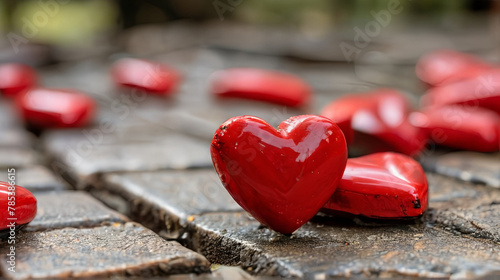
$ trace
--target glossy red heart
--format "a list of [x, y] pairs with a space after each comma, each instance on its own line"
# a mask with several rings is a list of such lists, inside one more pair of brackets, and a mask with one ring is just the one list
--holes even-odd
[[3, 234], [4, 231], [8, 231], [12, 222], [15, 222], [15, 226], [25, 225], [32, 221], [35, 218], [37, 210], [37, 202], [35, 197], [27, 190], [14, 184], [15, 189], [8, 182], [0, 182], [0, 205], [4, 208], [0, 212], [0, 234]]
[[16, 99], [16, 103], [18, 110], [27, 124], [39, 128], [75, 127], [83, 126], [90, 122], [93, 117], [95, 109], [95, 103], [89, 96], [74, 90], [53, 89], [39, 88], [34, 88], [22, 94]]
[[394, 151], [410, 155], [417, 155], [424, 147], [427, 140], [426, 134], [421, 130], [412, 126], [407, 119], [410, 112], [410, 107], [407, 100], [400, 92], [390, 89], [379, 89], [374, 91], [362, 94], [348, 95], [332, 102], [328, 106], [324, 108], [321, 114], [337, 123], [344, 133], [348, 142], [350, 148], [360, 151], [365, 154], [388, 151]]
[[236, 97], [270, 102], [293, 107], [303, 106], [309, 102], [311, 95], [311, 90], [307, 83], [298, 77], [293, 75], [274, 71], [260, 69], [246, 68], [235, 68], [216, 72], [212, 75], [211, 88], [212, 93], [220, 97]]
[[260, 118], [249, 116], [236, 117], [228, 120], [215, 132], [211, 147], [211, 153], [214, 166], [224, 186], [239, 205], [259, 221], [274, 230], [286, 234], [292, 233], [315, 215], [335, 191], [344, 170], [347, 157], [346, 143], [343, 134], [336, 124], [324, 117], [309, 115], [291, 117], [280, 124], [277, 130]]
[[500, 118], [495, 112], [485, 109], [477, 107], [469, 107], [458, 105], [451, 105], [442, 107], [433, 107], [425, 109], [419, 112], [415, 112], [410, 115], [410, 121], [414, 126], [419, 127], [427, 131], [427, 133], [432, 141], [439, 145], [466, 150], [482, 152], [491, 152], [498, 151], [500, 147]]
[[374, 218], [386, 218], [391, 219], [417, 217], [422, 215], [427, 209], [428, 203], [428, 185], [425, 173], [419, 163], [407, 156], [400, 154], [387, 152], [374, 154], [356, 158], [348, 159], [345, 171], [339, 186], [328, 202], [324, 206], [322, 211], [328, 213], [337, 215], [346, 213]]
[[0, 91], [4, 96], [9, 97], [13, 97], [32, 87], [36, 85], [37, 79], [37, 75], [34, 69], [26, 65], [20, 64], [11, 63], [7, 64], [0, 65]]
[[437, 106], [441, 106], [459, 104], [471, 107], [483, 107], [500, 113], [500, 69], [493, 69], [495, 70], [486, 71], [476, 77], [449, 84], [443, 86], [430, 89], [422, 98], [422, 104], [424, 107]]
[[129, 58], [124, 58], [115, 63], [112, 68], [112, 76], [116, 84], [125, 87], [133, 88], [161, 95], [167, 95], [173, 92], [179, 84], [181, 77], [179, 73], [174, 69], [162, 64], [139, 59]]
[[438, 50], [426, 54], [421, 57], [417, 63], [416, 68], [416, 75], [424, 82], [433, 86], [440, 86], [466, 79], [476, 77], [485, 71], [493, 68], [493, 66], [472, 55], [451, 50]]

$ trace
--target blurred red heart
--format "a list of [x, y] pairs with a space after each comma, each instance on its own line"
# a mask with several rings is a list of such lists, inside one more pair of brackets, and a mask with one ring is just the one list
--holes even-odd
[[266, 101], [293, 107], [298, 107], [306, 104], [310, 101], [311, 92], [310, 87], [301, 79], [293, 75], [269, 70], [246, 68], [235, 68], [214, 72], [211, 86], [213, 94], [222, 97], [236, 97], [257, 100]]
[[321, 114], [337, 123], [344, 133], [348, 142], [350, 148], [356, 149], [368, 154], [377, 152], [392, 151], [403, 153], [407, 155], [415, 155], [423, 149], [427, 140], [426, 134], [421, 130], [412, 126], [407, 119], [410, 112], [410, 107], [407, 100], [400, 92], [390, 89], [379, 89], [368, 93], [346, 96], [332, 102], [328, 106], [324, 108]]
[[17, 108], [27, 124], [39, 128], [78, 127], [83, 126], [89, 123], [93, 117], [95, 108], [95, 103], [89, 96], [74, 90], [37, 88], [34, 88], [20, 95], [16, 100]]
[[466, 79], [476, 77], [485, 71], [493, 68], [493, 66], [472, 55], [451, 50], [438, 50], [426, 54], [421, 57], [417, 63], [416, 70], [417, 76], [424, 82], [433, 86], [440, 86]]
[[113, 66], [111, 72], [115, 83], [121, 86], [126, 87], [133, 88], [151, 93], [155, 93], [161, 95], [167, 95], [173, 92], [176, 88], [181, 78], [180, 74], [175, 70], [163, 64], [132, 58], [125, 58], [116, 62]]
[[339, 186], [331, 198], [324, 206], [321, 211], [332, 214], [342, 214], [346, 213], [374, 218], [401, 218], [418, 217], [426, 211], [428, 204], [428, 185], [425, 173], [419, 163], [405, 155], [387, 152], [374, 154], [357, 158], [348, 159], [345, 171]]
[[324, 117], [309, 115], [293, 117], [281, 123], [277, 130], [260, 118], [249, 116], [236, 117], [228, 120], [215, 132], [211, 147], [211, 153], [214, 166], [224, 186], [239, 205], [259, 221], [274, 230], [286, 234], [292, 233], [314, 216], [332, 195], [342, 176], [347, 158], [346, 142], [341, 131], [335, 123]]
[[444, 146], [466, 150], [482, 152], [492, 152], [500, 150], [500, 118], [495, 112], [485, 109], [477, 107], [469, 107], [458, 105], [451, 105], [442, 107], [430, 107], [419, 112], [415, 112], [410, 115], [410, 122], [415, 126], [426, 130], [429, 136], [436, 144]]
[[[16, 226], [24, 225], [30, 222], [35, 218], [37, 210], [37, 201], [31, 192], [21, 187], [14, 185], [15, 188], [6, 182], [0, 182], [0, 204], [4, 207], [3, 211], [0, 211], [0, 231], [9, 230], [10, 224], [14, 221]], [[10, 202], [13, 205], [9, 205]]]
[[0, 91], [4, 96], [9, 97], [13, 97], [19, 94], [32, 87], [36, 85], [37, 79], [37, 75], [34, 69], [26, 65], [20, 64], [11, 63], [7, 64], [0, 65]]

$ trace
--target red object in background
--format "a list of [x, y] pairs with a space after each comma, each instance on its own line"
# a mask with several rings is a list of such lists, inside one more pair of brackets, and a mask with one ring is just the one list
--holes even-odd
[[410, 115], [410, 122], [415, 126], [426, 130], [431, 140], [440, 145], [466, 150], [482, 152], [492, 152], [500, 150], [500, 117], [492, 111], [477, 107], [469, 107], [458, 105], [441, 107], [434, 107], [428, 108], [420, 112], [415, 112]]
[[144, 60], [131, 58], [127, 58], [118, 60], [113, 66], [111, 72], [114, 82], [118, 85], [125, 87], [133, 88], [151, 93], [154, 93], [160, 95], [168, 95], [174, 91], [180, 82], [181, 76], [176, 70], [165, 65]]
[[95, 103], [90, 97], [78, 91], [59, 89], [34, 88], [19, 96], [15, 101], [19, 111], [27, 124], [39, 128], [79, 127], [88, 124], [93, 117], [95, 109]]
[[37, 81], [37, 75], [34, 69], [27, 65], [11, 63], [12, 64], [6, 64], [0, 65], [0, 91], [4, 96], [9, 97], [13, 97], [17, 95], [30, 88], [34, 87]]
[[471, 107], [483, 107], [500, 113], [500, 69], [495, 69], [493, 70], [487, 71], [476, 77], [461, 81], [430, 89], [422, 98], [422, 106], [442, 106], [456, 104], [462, 104]]
[[215, 132], [211, 147], [211, 153], [214, 166], [224, 186], [239, 205], [259, 221], [274, 230], [286, 234], [292, 233], [316, 214], [334, 192], [342, 176], [347, 158], [347, 148], [343, 134], [336, 124], [324, 117], [309, 115], [291, 117], [280, 124], [277, 130], [260, 118], [249, 116], [236, 117], [228, 120]]
[[410, 112], [410, 107], [406, 99], [400, 92], [390, 89], [379, 89], [368, 93], [346, 96], [334, 101], [324, 108], [321, 114], [337, 123], [344, 133], [348, 142], [350, 147], [354, 147], [361, 150], [365, 153], [371, 153], [389, 151], [393, 151], [403, 153], [407, 155], [416, 155], [423, 149], [427, 141], [427, 136], [424, 131], [412, 126], [407, 119]]
[[466, 79], [476, 77], [485, 71], [493, 68], [493, 66], [488, 64], [477, 57], [467, 54], [451, 50], [438, 50], [426, 54], [421, 57], [417, 63], [416, 68], [416, 74], [422, 81], [432, 86], [440, 86]]
[[331, 198], [323, 207], [322, 212], [337, 215], [351, 214], [375, 218], [395, 219], [421, 216], [428, 208], [428, 185], [425, 173], [419, 163], [407, 156], [400, 154], [387, 152], [374, 154], [356, 158], [348, 159], [345, 171], [340, 184]]
[[311, 89], [302, 79], [293, 75], [269, 70], [246, 68], [235, 68], [214, 72], [211, 87], [212, 93], [221, 97], [234, 97], [250, 99], [270, 102], [292, 107], [297, 107], [305, 105], [310, 101], [311, 95]]
[[[8, 231], [10, 226], [11, 222], [15, 222], [16, 227], [22, 225], [28, 224], [30, 222], [35, 218], [37, 210], [37, 203], [36, 199], [31, 192], [19, 186], [15, 186], [15, 194], [13, 197], [11, 194], [12, 190], [9, 190], [10, 184], [5, 182], [0, 182], [0, 205], [2, 205], [2, 211], [0, 211], [0, 232], [4, 231]], [[14, 211], [11, 210], [8, 203], [12, 201], [15, 202]], [[10, 218], [16, 218], [16, 220], [8, 219]], [[15, 215], [10, 215], [11, 212]]]

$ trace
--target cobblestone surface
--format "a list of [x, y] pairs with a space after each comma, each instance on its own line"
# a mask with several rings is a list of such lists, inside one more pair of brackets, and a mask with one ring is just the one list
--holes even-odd
[[[57, 178], [49, 169], [44, 166], [40, 165], [29, 165], [16, 170], [16, 183], [32, 192], [49, 191], [54, 191], [66, 189], [69, 187], [67, 183]], [[7, 174], [5, 171], [4, 173], [0, 173], [0, 181], [8, 181]]]
[[100, 202], [85, 192], [71, 191], [62, 191], [60, 192], [42, 193], [36, 195], [38, 206], [37, 216], [26, 228], [27, 231], [36, 231], [69, 227], [93, 227], [101, 225], [116, 223], [123, 223], [129, 219], [106, 207]]
[[69, 228], [40, 232], [26, 232], [18, 236], [20, 241], [16, 248], [16, 273], [7, 272], [6, 257], [8, 246], [4, 246], [0, 249], [3, 260], [0, 265], [3, 275], [8, 278], [18, 279], [27, 278], [58, 278], [77, 277], [81, 278], [119, 276], [137, 276], [146, 277], [182, 273], [201, 273], [209, 271], [209, 264], [205, 258], [183, 247], [176, 242], [167, 242], [149, 230], [135, 223], [129, 223], [86, 229], [79, 229]]

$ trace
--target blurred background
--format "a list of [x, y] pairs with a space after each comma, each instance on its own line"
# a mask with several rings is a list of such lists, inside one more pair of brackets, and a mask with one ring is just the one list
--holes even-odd
[[[228, 28], [237, 24], [257, 29], [262, 28], [294, 33], [301, 39], [291, 46], [279, 48], [273, 38], [261, 38], [241, 30], [239, 36], [251, 41], [251, 46], [244, 46], [252, 50], [270, 52], [275, 51], [285, 55], [294, 55], [317, 60], [342, 60], [342, 56], [336, 57], [334, 53], [339, 53], [339, 44], [331, 41], [353, 40], [356, 25], [363, 30], [365, 24], [377, 19], [375, 15], [394, 4], [394, 12], [388, 22], [379, 21], [380, 32], [373, 26], [373, 32], [377, 33], [371, 44], [389, 45], [399, 40], [411, 40], [408, 33], [429, 33], [427, 40], [416, 42], [406, 42], [424, 52], [431, 43], [465, 50], [482, 51], [492, 46], [482, 41], [474, 43], [482, 45], [482, 49], [469, 43], [464, 45], [449, 39], [431, 35], [435, 33], [457, 35], [471, 30], [491, 33], [490, 39], [498, 40], [499, 33], [500, 2], [493, 0], [470, 0], [448, 1], [431, 0], [413, 1], [406, 0], [388, 1], [340, 1], [318, 0], [307, 1], [289, 0], [268, 0], [262, 1], [228, 0], [199, 1], [193, 0], [156, 1], [70, 0], [0, 0], [0, 45], [2, 49], [0, 61], [18, 60], [33, 65], [104, 55], [118, 51], [139, 52], [144, 49], [159, 51], [171, 44], [180, 47], [188, 41], [210, 45], [225, 45], [221, 42], [216, 42], [219, 36], [222, 40], [229, 40], [212, 28], [215, 35], [207, 39], [186, 31], [182, 42], [168, 42], [168, 38], [154, 38], [154, 26], [164, 26], [186, 24], [204, 26], [224, 25]], [[400, 34], [400, 37], [385, 38], [384, 34]], [[134, 30], [139, 30], [135, 41], [130, 38]], [[243, 43], [236, 36], [231, 44]], [[332, 53], [325, 54], [325, 47]]]

